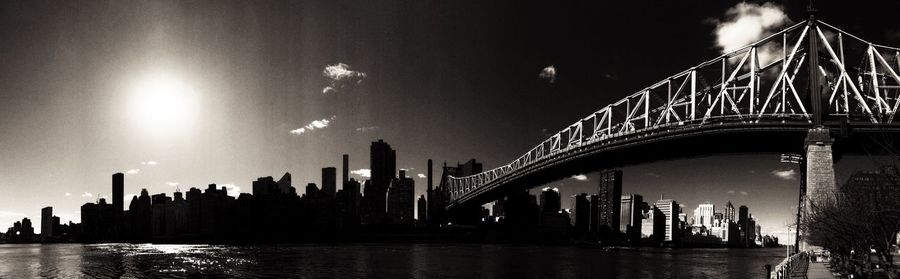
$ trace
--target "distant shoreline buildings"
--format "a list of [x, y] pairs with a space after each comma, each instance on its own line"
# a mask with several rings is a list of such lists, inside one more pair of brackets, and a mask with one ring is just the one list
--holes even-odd
[[[321, 184], [306, 183], [305, 193], [300, 196], [289, 172], [276, 181], [272, 176], [261, 177], [252, 183], [252, 193], [241, 193], [238, 197], [229, 196], [225, 187], [210, 183], [204, 190], [192, 187], [185, 192], [151, 194], [145, 189], [128, 201], [127, 210], [124, 198], [124, 174], [112, 174], [112, 203], [104, 199], [81, 206], [81, 224], [61, 224], [50, 206], [41, 211], [41, 235], [35, 235], [30, 218], [16, 222], [0, 240], [16, 243], [39, 242], [202, 242], [219, 243], [308, 242], [339, 239], [343, 235], [373, 234], [400, 235], [440, 233], [444, 230], [461, 230], [468, 236], [476, 235], [486, 242], [497, 233], [513, 241], [540, 242], [579, 242], [621, 245], [708, 246], [752, 247], [775, 245], [777, 238], [761, 235], [759, 227], [745, 205], [736, 210], [729, 200], [721, 211], [712, 203], [700, 204], [689, 218], [676, 201], [662, 197], [656, 201], [648, 201], [642, 195], [622, 192], [623, 174], [621, 170], [602, 170], [595, 194], [582, 193], [571, 196], [570, 208], [562, 208], [560, 191], [552, 187], [543, 188], [539, 198], [524, 190], [513, 191], [490, 204], [490, 209], [479, 206], [446, 212], [449, 196], [445, 190], [449, 176], [461, 177], [479, 173], [483, 170], [482, 164], [473, 159], [455, 166], [442, 165], [439, 185], [433, 185], [433, 162], [428, 159], [426, 193], [417, 197], [415, 193], [415, 180], [396, 167], [396, 150], [381, 139], [370, 145], [370, 179], [361, 182], [349, 177], [349, 155], [342, 155], [341, 181], [337, 180], [337, 167], [321, 168]], [[396, 241], [404, 241], [398, 235]]]

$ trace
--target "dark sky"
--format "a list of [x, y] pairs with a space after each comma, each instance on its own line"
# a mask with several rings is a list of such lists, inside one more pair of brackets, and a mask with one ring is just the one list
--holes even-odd
[[[398, 149], [398, 167], [423, 174], [427, 158], [454, 163], [476, 157], [490, 169], [519, 156], [553, 132], [602, 107], [667, 76], [723, 53], [716, 36], [717, 25], [736, 18], [727, 11], [741, 5], [776, 7], [787, 16], [782, 25], [805, 19], [805, 4], [720, 1], [166, 1], [2, 1], [0, 5], [0, 171], [0, 227], [24, 216], [39, 219], [40, 208], [51, 204], [63, 219], [79, 221], [78, 205], [110, 194], [110, 174], [128, 171], [125, 194], [134, 194], [147, 187], [152, 193], [204, 186], [209, 183], [230, 184], [247, 193], [254, 178], [292, 172], [295, 186], [319, 181], [320, 167], [340, 165], [340, 154], [350, 153], [352, 169], [368, 169], [368, 143], [381, 137]], [[777, 154], [738, 156], [732, 155], [625, 166], [625, 191], [654, 199], [663, 193], [685, 204], [687, 214], [700, 202], [748, 204], [768, 232], [783, 232], [796, 198], [796, 180], [784, 180], [772, 174], [790, 167], [777, 163]], [[871, 41], [900, 46], [900, 23], [886, 23], [900, 7], [895, 3], [874, 5], [819, 4], [821, 19]], [[552, 184], [561, 187], [565, 196], [592, 189], [596, 181], [589, 174], [586, 182], [570, 179]], [[839, 179], [864, 164], [868, 159], [849, 157], [839, 165]], [[330, 65], [350, 72], [336, 81], [322, 73]], [[543, 68], [553, 65], [556, 70], [555, 82], [537, 77]], [[145, 98], [150, 87], [173, 93], [164, 98]], [[417, 192], [423, 192], [425, 179], [418, 179]], [[327, 85], [337, 89], [323, 93]]]

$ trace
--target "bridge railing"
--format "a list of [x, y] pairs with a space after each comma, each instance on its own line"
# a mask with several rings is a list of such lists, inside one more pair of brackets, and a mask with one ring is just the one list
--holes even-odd
[[[806, 81], [798, 81], [808, 70], [806, 42], [812, 38], [821, 42], [820, 69], [824, 87], [822, 91], [828, 98], [825, 115], [833, 117], [852, 117], [875, 123], [891, 123], [900, 103], [900, 49], [870, 43], [823, 22], [819, 25], [803, 21], [754, 43], [680, 72], [604, 107], [557, 132], [511, 162], [478, 174], [464, 177], [450, 177], [448, 188], [452, 201], [457, 199], [503, 177], [550, 158], [588, 145], [603, 144], [622, 138], [645, 134], [656, 130], [686, 127], [699, 127], [716, 123], [759, 123], [767, 121], [811, 121]], [[858, 67], [847, 67], [847, 61], [862, 61]]]
[[780, 263], [774, 267], [769, 275], [769, 279], [779, 279], [792, 278], [794, 274], [802, 274], [801, 278], [806, 278], [805, 275], [807, 268], [808, 270], [809, 258], [807, 252], [800, 252], [786, 258]]

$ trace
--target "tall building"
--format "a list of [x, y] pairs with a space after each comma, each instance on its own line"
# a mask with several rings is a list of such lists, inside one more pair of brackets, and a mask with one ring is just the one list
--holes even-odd
[[635, 238], [641, 234], [642, 227], [641, 222], [643, 215], [643, 198], [641, 195], [633, 194], [621, 196], [620, 221], [619, 232], [628, 234], [631, 237]]
[[678, 219], [678, 212], [679, 208], [678, 203], [671, 199], [661, 199], [656, 202], [656, 206], [661, 212], [664, 218], [665, 222], [664, 221], [661, 232], [665, 235], [659, 240], [666, 242], [671, 242], [676, 240], [677, 236], [676, 230], [678, 227], [679, 220]]
[[112, 203], [117, 214], [121, 215], [124, 210], [124, 173], [116, 173], [112, 175]]
[[600, 222], [600, 215], [599, 211], [600, 205], [599, 195], [589, 195], [590, 219], [589, 230], [591, 234], [596, 234], [599, 232]]
[[542, 190], [540, 197], [540, 208], [542, 213], [558, 213], [561, 209], [561, 198], [558, 188], [553, 188], [547, 187]]
[[388, 214], [393, 224], [413, 224], [414, 220], [414, 202], [415, 198], [414, 191], [415, 187], [413, 179], [406, 176], [406, 170], [401, 170], [398, 178], [395, 178], [391, 184], [388, 196]]
[[430, 159], [428, 159], [427, 164], [427, 180], [426, 197], [428, 205], [425, 209], [425, 221], [430, 222], [430, 216], [433, 212], [432, 208], [434, 205], [432, 204], [435, 198], [433, 192], [433, 161]]
[[425, 196], [426, 195], [420, 195], [417, 202], [417, 218], [419, 222], [425, 222], [427, 219], [426, 215], [427, 209], [427, 202]]
[[349, 180], [349, 155], [347, 154], [343, 154], [342, 159], [342, 168], [343, 166], [342, 173], [342, 185], [346, 184]]
[[292, 186], [291, 175], [288, 171], [277, 181], [277, 186], [281, 193], [288, 194], [296, 194], [296, 189]]
[[744, 205], [740, 205], [738, 212], [738, 226], [740, 230], [740, 240], [743, 245], [748, 245], [750, 237], [749, 232], [750, 231], [749, 224], [750, 224], [749, 220], [750, 216], [748, 207]]
[[600, 173], [600, 181], [598, 186], [600, 226], [604, 226], [615, 232], [619, 228], [622, 184], [622, 170], [607, 170]]
[[48, 206], [49, 207], [42, 208], [41, 213], [42, 211], [41, 224], [41, 234], [44, 238], [53, 236], [53, 208]]
[[388, 189], [395, 177], [396, 169], [396, 151], [391, 148], [390, 145], [382, 140], [376, 142], [372, 142], [370, 149], [370, 163], [371, 177], [366, 183], [362, 204], [364, 217], [363, 222], [370, 224], [382, 223], [386, 221], [386, 201]]
[[586, 193], [582, 193], [577, 195], [572, 196], [572, 202], [571, 202], [573, 210], [572, 215], [574, 215], [573, 224], [576, 236], [586, 236], [589, 231], [590, 221], [590, 204]]
[[727, 219], [732, 221], [733, 222], [737, 220], [736, 218], [735, 209], [733, 205], [730, 201], [728, 201], [725, 206], [724, 215], [724, 219]]
[[334, 197], [336, 192], [336, 168], [332, 167], [322, 168], [322, 191], [323, 195], [330, 197]]
[[698, 208], [695, 209], [693, 218], [694, 218], [693, 226], [701, 226], [709, 229], [713, 227], [713, 224], [715, 212], [715, 208], [714, 204], [705, 203], [707, 204], [699, 204]]

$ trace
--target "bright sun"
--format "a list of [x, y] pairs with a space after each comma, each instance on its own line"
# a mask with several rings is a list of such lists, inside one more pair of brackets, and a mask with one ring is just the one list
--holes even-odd
[[133, 120], [140, 126], [140, 130], [156, 135], [164, 135], [180, 133], [193, 124], [195, 108], [194, 103], [196, 94], [190, 86], [181, 80], [172, 76], [164, 74], [156, 74], [143, 77], [133, 87], [129, 108], [129, 112]]

